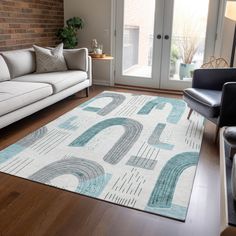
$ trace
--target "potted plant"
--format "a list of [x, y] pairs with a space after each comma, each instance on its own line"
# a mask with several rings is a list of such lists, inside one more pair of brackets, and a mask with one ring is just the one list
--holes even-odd
[[185, 35], [182, 39], [181, 41], [180, 52], [182, 60], [182, 63], [180, 63], [180, 68], [179, 73], [181, 81], [184, 78], [191, 78], [191, 73], [194, 69], [193, 58], [197, 51], [199, 46], [199, 37], [193, 35], [191, 36], [187, 36]]
[[67, 20], [66, 23], [67, 26], [58, 30], [57, 34], [56, 34], [60, 41], [64, 43], [64, 48], [68, 49], [72, 49], [76, 47], [78, 43], [77, 33], [80, 28], [81, 30], [84, 26], [84, 20], [78, 17], [74, 17]]
[[183, 31], [179, 40], [179, 45], [178, 43], [180, 56], [182, 60], [180, 64], [179, 72], [180, 80], [183, 80], [183, 78], [191, 78], [193, 72], [195, 68], [195, 66], [193, 62], [193, 59], [199, 47], [201, 39], [200, 34], [199, 28], [199, 24], [193, 21], [194, 22], [189, 21], [183, 28]]

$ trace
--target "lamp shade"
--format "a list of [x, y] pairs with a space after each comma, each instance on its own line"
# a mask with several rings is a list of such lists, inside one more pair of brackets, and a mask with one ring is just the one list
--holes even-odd
[[225, 17], [231, 20], [236, 21], [236, 1], [227, 1], [226, 9], [225, 13]]

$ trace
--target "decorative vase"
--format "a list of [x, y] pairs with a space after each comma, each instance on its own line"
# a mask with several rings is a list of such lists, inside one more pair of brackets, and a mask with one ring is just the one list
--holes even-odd
[[91, 42], [91, 49], [94, 54], [97, 47], [98, 47], [98, 43], [96, 39], [93, 39]]
[[232, 172], [231, 176], [231, 180], [232, 194], [235, 201], [236, 201], [236, 154], [233, 159]]
[[192, 76], [191, 77], [191, 72], [194, 71], [195, 67], [195, 65], [193, 64], [188, 64], [180, 63], [180, 68], [179, 72], [180, 80], [183, 80], [185, 78], [191, 78]]

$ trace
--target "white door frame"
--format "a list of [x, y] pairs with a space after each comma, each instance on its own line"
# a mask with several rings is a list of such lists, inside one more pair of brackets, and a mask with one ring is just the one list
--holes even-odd
[[153, 63], [152, 69], [152, 73], [151, 78], [145, 78], [133, 76], [128, 76], [122, 75], [122, 64], [123, 50], [122, 52], [123, 46], [123, 36], [124, 14], [123, 16], [124, 10], [124, 0], [117, 0], [116, 3], [116, 25], [115, 23], [116, 28], [115, 32], [116, 36], [116, 45], [115, 49], [116, 53], [115, 68], [115, 82], [118, 84], [130, 85], [144, 87], [157, 88], [159, 85], [160, 76], [159, 72], [161, 67], [161, 61], [157, 59], [161, 58], [162, 50], [162, 39], [157, 39], [156, 36], [158, 34], [163, 35], [163, 24], [164, 0], [156, 0], [155, 19], [153, 36], [154, 34], [153, 45], [153, 57], [152, 59], [155, 64]]
[[[213, 9], [213, 14], [209, 14], [210, 20], [209, 18], [210, 23], [208, 26], [207, 31], [211, 31], [210, 35], [206, 39], [206, 47], [207, 51], [205, 52], [205, 56], [204, 60], [206, 60], [209, 56], [219, 54], [219, 52], [217, 49], [217, 45], [221, 45], [222, 37], [217, 37], [217, 33], [221, 32], [222, 25], [223, 19], [221, 19], [225, 3], [223, 5], [221, 0], [210, 0], [210, 8]], [[151, 86], [149, 87], [155, 88], [168, 89], [173, 90], [181, 90], [184, 88], [191, 86], [191, 82], [176, 81], [174, 82], [169, 80], [169, 58], [168, 56], [170, 52], [170, 43], [163, 42], [163, 48], [161, 48], [162, 55], [163, 59], [158, 72], [158, 66], [153, 66], [153, 76], [156, 80], [156, 87]], [[111, 0], [111, 38], [110, 36], [111, 42], [111, 52], [114, 57], [117, 58], [117, 44], [116, 31], [117, 13], [116, 15], [117, 9], [117, 2], [122, 0]], [[170, 18], [169, 14], [169, 21], [165, 20], [166, 23], [162, 29], [162, 36], [172, 31], [172, 24], [173, 12]], [[111, 67], [111, 81], [110, 85], [113, 86], [117, 83], [115, 72], [116, 68], [116, 58]], [[162, 1], [166, 3], [163, 7], [163, 12], [167, 10], [168, 5], [173, 3], [173, 0], [169, 1]], [[165, 73], [161, 72], [160, 67], [167, 68]], [[131, 85], [127, 81], [123, 81], [123, 85]], [[169, 52], [164, 54], [167, 56], [163, 56], [164, 49]], [[155, 31], [155, 36], [160, 32]], [[144, 83], [144, 87], [148, 87]], [[166, 18], [168, 14], [166, 14], [165, 17]], [[164, 16], [162, 22], [163, 25]], [[156, 25], [154, 29], [157, 29]], [[154, 55], [158, 55], [155, 52]], [[160, 79], [162, 76], [162, 80]], [[172, 8], [173, 10], [173, 4]]]
[[[172, 32], [173, 12], [174, 4], [174, 0], [170, 0], [165, 2], [165, 9], [164, 30], [163, 34], [170, 36], [169, 40], [164, 40], [163, 43], [162, 66], [160, 85], [161, 89], [179, 90], [183, 90], [184, 88], [191, 87], [192, 81], [170, 80], [169, 78], [170, 56]], [[207, 26], [205, 43], [204, 62], [206, 62], [210, 57], [215, 55], [216, 36], [217, 30], [218, 20], [218, 16], [220, 0], [209, 0], [209, 9]], [[168, 10], [172, 8], [172, 11]]]

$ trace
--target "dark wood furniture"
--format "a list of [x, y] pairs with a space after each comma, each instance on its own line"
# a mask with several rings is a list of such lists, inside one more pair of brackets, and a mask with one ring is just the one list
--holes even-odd
[[226, 154], [230, 153], [226, 150], [227, 147], [223, 136], [224, 128], [223, 128], [220, 133], [220, 158], [221, 180], [221, 236], [235, 236], [236, 234], [236, 203], [233, 198], [232, 194], [231, 183], [232, 159]]

